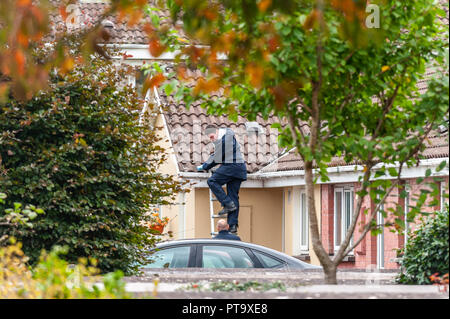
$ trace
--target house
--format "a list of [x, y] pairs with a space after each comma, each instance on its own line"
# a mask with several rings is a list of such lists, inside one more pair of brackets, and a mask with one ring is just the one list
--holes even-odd
[[[355, 193], [362, 187], [358, 179], [363, 174], [363, 167], [358, 165], [346, 165], [340, 158], [334, 158], [330, 164], [328, 169], [330, 180], [325, 183], [319, 182], [316, 190], [320, 193], [320, 197], [315, 204], [318, 211], [321, 237], [326, 250], [331, 256], [338, 249], [353, 213], [356, 200]], [[286, 251], [296, 255], [313, 255], [308, 237], [308, 222], [303, 173], [303, 162], [295, 152], [293, 151], [281, 157], [274, 163], [264, 168], [262, 172], [271, 172], [286, 176], [285, 184], [292, 185], [285, 188], [288, 195], [285, 199], [286, 215], [286, 225], [293, 225], [294, 233], [290, 247], [286, 246]], [[441, 179], [437, 182], [431, 177], [425, 179], [421, 184], [417, 184], [417, 178], [424, 177], [428, 167], [434, 171], [441, 161], [446, 160], [448, 163], [448, 130], [430, 137], [431, 144], [423, 154], [426, 159], [421, 161], [420, 166], [403, 169], [402, 179], [408, 193], [406, 198], [400, 198], [397, 188], [388, 196], [384, 209], [400, 204], [404, 208], [405, 216], [414, 203], [414, 199], [427, 182], [437, 183], [440, 190], [439, 206], [424, 208], [431, 212], [443, 208], [445, 200], [448, 204], [448, 199], [443, 196], [444, 192], [448, 194], [448, 169], [436, 173], [432, 176]], [[403, 247], [406, 239], [405, 235], [389, 232], [392, 227], [384, 229], [383, 233], [377, 236], [366, 235], [364, 239], [345, 260], [340, 267], [365, 269], [371, 265], [375, 265], [379, 268], [398, 268], [396, 249]], [[375, 204], [367, 197], [362, 209], [374, 210]], [[361, 213], [358, 223], [365, 224], [366, 215]], [[377, 214], [377, 222], [382, 224], [383, 220], [382, 214]], [[357, 226], [354, 238], [358, 238], [359, 231]], [[414, 225], [409, 225], [410, 230]]]
[[[215, 201], [211, 202], [207, 183], [208, 173], [198, 172], [194, 169], [208, 158], [212, 147], [203, 133], [206, 126], [213, 123], [233, 129], [246, 159], [249, 179], [243, 183], [240, 192], [239, 236], [244, 240], [272, 248], [315, 264], [319, 262], [312, 249], [308, 228], [308, 209], [306, 203], [303, 163], [294, 150], [279, 149], [277, 141], [278, 132], [270, 126], [280, 120], [272, 116], [264, 120], [261, 116], [251, 122], [240, 116], [236, 123], [224, 116], [208, 116], [198, 103], [194, 103], [188, 110], [183, 103], [176, 103], [172, 97], [154, 89], [147, 98], [152, 100], [161, 110], [154, 119], [154, 127], [161, 127], [162, 146], [170, 152], [170, 159], [160, 169], [165, 173], [175, 175], [181, 180], [190, 181], [184, 191], [179, 194], [177, 204], [157, 208], [161, 215], [169, 217], [171, 221], [165, 229], [173, 233], [174, 238], [198, 238], [211, 236], [210, 203], [217, 213], [220, 205]], [[315, 187], [315, 201], [322, 240], [329, 254], [333, 255], [338, 247], [354, 209], [355, 195], [360, 186], [358, 179], [364, 169], [356, 163], [349, 165], [339, 158], [334, 158], [328, 168], [330, 181], [318, 183]], [[398, 268], [395, 249], [403, 247], [406, 237], [392, 232], [387, 228], [378, 236], [368, 235], [354, 250], [340, 267], [365, 269], [373, 264], [378, 268]], [[103, 22], [112, 35], [109, 45], [115, 45], [128, 54], [128, 58], [119, 62], [137, 66], [157, 60], [170, 69], [175, 54], [165, 53], [156, 59], [150, 54], [145, 33], [138, 27], [130, 27], [112, 17]], [[403, 182], [408, 185], [409, 196], [403, 200], [394, 190], [385, 205], [391, 205], [396, 202], [403, 206], [407, 215], [409, 205], [413, 202], [413, 195], [418, 193], [423, 186], [416, 184], [416, 178], [424, 176], [428, 168], [436, 168], [442, 160], [448, 161], [448, 130], [442, 129], [430, 137], [430, 143], [424, 153], [426, 159], [421, 161], [419, 166], [404, 169]], [[79, 17], [78, 24], [88, 21], [97, 21], [107, 4], [89, 0], [80, 0], [77, 7], [73, 8]], [[439, 205], [430, 209], [442, 209], [444, 200], [443, 192], [448, 193], [448, 167], [432, 176], [442, 178], [437, 183], [441, 190], [441, 200]], [[127, 80], [134, 85], [139, 85], [139, 76]], [[364, 208], [374, 209], [373, 203], [368, 200], [364, 203]], [[189, 76], [194, 79], [200, 75], [192, 71]], [[362, 213], [359, 221], [364, 223], [366, 216]], [[426, 81], [420, 84], [426, 90]], [[383, 222], [380, 213], [377, 221]], [[427, 181], [434, 182], [431, 176]]]

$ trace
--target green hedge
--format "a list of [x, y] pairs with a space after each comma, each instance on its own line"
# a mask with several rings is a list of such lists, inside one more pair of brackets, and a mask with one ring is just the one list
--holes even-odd
[[401, 261], [403, 271], [397, 278], [398, 283], [407, 284], [431, 284], [430, 276], [437, 273], [441, 276], [449, 272], [449, 211], [448, 206], [441, 212], [437, 212], [425, 219], [423, 223], [410, 235], [405, 248], [401, 251], [403, 254]]
[[12, 207], [14, 202], [29, 203], [45, 210], [45, 214], [33, 220], [33, 228], [20, 227], [13, 230], [0, 227], [0, 234], [5, 233], [14, 236], [23, 243], [24, 252], [33, 262], [37, 261], [42, 249], [50, 250], [53, 245], [66, 245], [70, 248], [66, 257], [70, 261], [76, 262], [79, 257], [91, 257], [98, 260], [98, 267], [105, 272], [121, 270], [127, 273], [134, 271], [137, 264], [144, 262], [144, 249], [155, 242], [147, 227], [140, 224], [149, 205], [170, 203], [181, 187], [172, 177], [158, 173], [158, 168], [166, 158], [164, 150], [155, 144], [160, 140], [148, 125], [138, 126], [139, 112], [142, 108], [142, 102], [131, 87], [123, 85], [128, 75], [128, 70], [115, 68], [112, 63], [98, 57], [64, 75], [52, 74], [50, 88], [45, 92], [41, 92], [26, 102], [10, 100], [0, 105], [0, 190], [8, 195], [5, 207]]

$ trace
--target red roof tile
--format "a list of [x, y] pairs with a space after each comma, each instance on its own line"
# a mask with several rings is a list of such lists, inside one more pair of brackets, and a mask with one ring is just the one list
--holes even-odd
[[213, 123], [221, 127], [227, 127], [232, 129], [235, 133], [238, 142], [247, 164], [247, 169], [250, 173], [255, 172], [268, 164], [280, 156], [282, 150], [278, 149], [278, 131], [271, 128], [271, 124], [279, 120], [271, 115], [266, 121], [259, 116], [256, 121], [259, 124], [262, 131], [261, 133], [248, 132], [245, 124], [247, 120], [239, 115], [237, 122], [233, 122], [227, 116], [218, 116], [206, 115], [206, 110], [200, 106], [200, 103], [194, 103], [187, 111], [183, 103], [169, 103], [164, 111], [164, 115], [178, 162], [180, 171], [187, 172], [195, 172], [195, 167], [205, 162], [213, 150], [213, 146], [204, 133], [206, 126]]
[[[143, 26], [151, 21], [149, 17], [146, 15], [138, 25], [130, 26], [127, 25], [127, 20], [119, 22], [116, 14], [111, 16], [106, 17], [103, 21], [107, 20], [113, 23], [113, 28], [107, 28], [112, 38], [107, 43], [118, 44], [148, 44], [149, 40], [146, 33], [143, 29]], [[66, 10], [69, 16], [79, 15], [79, 24], [75, 26], [73, 30], [80, 30], [87, 26], [97, 24], [109, 7], [109, 3], [93, 3], [79, 2], [68, 8]], [[67, 30], [67, 25], [63, 20], [59, 10], [55, 10], [51, 15], [53, 34]], [[171, 16], [167, 9], [164, 11], [154, 11], [160, 16], [162, 25], [169, 22], [165, 18]], [[59, 1], [53, 0], [51, 2], [53, 6], [58, 7], [59, 5]], [[154, 0], [148, 0], [149, 4], [153, 4]], [[182, 31], [179, 31], [181, 37], [184, 37]]]

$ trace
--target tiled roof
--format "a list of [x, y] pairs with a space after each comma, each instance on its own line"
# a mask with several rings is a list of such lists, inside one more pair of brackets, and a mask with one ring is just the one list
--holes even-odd
[[[248, 131], [246, 126], [247, 120], [240, 115], [237, 122], [233, 122], [226, 116], [214, 116], [206, 113], [205, 109], [201, 108], [199, 102], [193, 103], [188, 111], [183, 102], [176, 102], [172, 96], [167, 97], [160, 91], [163, 104], [164, 115], [175, 152], [180, 172], [196, 172], [195, 167], [207, 159], [212, 150], [212, 145], [203, 133], [206, 126], [212, 123], [233, 129], [247, 163], [247, 168], [250, 173], [260, 170], [264, 172], [276, 171], [297, 170], [303, 169], [303, 162], [293, 149], [287, 153], [278, 148], [277, 138], [278, 134], [277, 130], [270, 128], [272, 124], [279, 121], [278, 117], [270, 116], [266, 121], [259, 115], [255, 121], [260, 125], [260, 133], [256, 134]], [[148, 17], [138, 25], [129, 27], [125, 21], [118, 23], [116, 16], [106, 18], [114, 24], [114, 28], [110, 30], [111, 36], [110, 43], [123, 44], [148, 44], [148, 38], [142, 27], [146, 23], [150, 21]], [[81, 2], [77, 5], [82, 16], [81, 19], [82, 23], [96, 23], [107, 8], [108, 4], [100, 3], [85, 3]], [[427, 158], [433, 158], [448, 157], [448, 135], [444, 138], [440, 136], [435, 136], [430, 139], [432, 145], [428, 146], [423, 155]], [[419, 93], [425, 93], [429, 79], [436, 73], [436, 69], [429, 69], [422, 80], [418, 82]], [[60, 15], [55, 13], [52, 17], [54, 31], [62, 30], [65, 26]], [[356, 163], [346, 163], [342, 158], [334, 157], [328, 166], [352, 165]], [[444, 6], [447, 16], [443, 21], [448, 26], [448, 7]], [[198, 78], [199, 73], [190, 73], [193, 79]], [[167, 17], [169, 12], [160, 12], [161, 17]], [[217, 97], [221, 94], [220, 90], [213, 98]], [[57, 5], [59, 1], [51, 0]], [[149, 0], [150, 3], [155, 0]]]
[[[425, 159], [440, 158], [444, 158], [449, 157], [449, 150], [448, 131], [441, 134], [437, 133], [431, 134], [428, 140], [425, 142], [426, 148], [421, 154]], [[288, 153], [262, 169], [261, 172], [292, 171], [304, 169], [304, 163], [300, 156], [299, 156], [294, 148]], [[341, 157], [333, 157], [327, 167], [345, 166], [360, 164], [358, 162], [354, 161], [348, 163]]]
[[[164, 115], [177, 159], [180, 171], [185, 172], [196, 172], [195, 167], [203, 163], [213, 151], [213, 146], [204, 133], [206, 127], [210, 124], [214, 124], [220, 127], [227, 127], [233, 129], [247, 165], [247, 171], [252, 174], [273, 161], [281, 155], [284, 150], [278, 148], [278, 130], [270, 127], [272, 124], [280, 120], [275, 116], [270, 116], [265, 121], [262, 116], [257, 116], [254, 124], [258, 124], [259, 128], [259, 132], [254, 132], [258, 127], [250, 127], [249, 122], [246, 118], [239, 116], [237, 122], [232, 121], [226, 115], [216, 116], [207, 113], [205, 109], [200, 106], [201, 102], [194, 102], [187, 110], [185, 103], [176, 101], [173, 96], [167, 96], [161, 91], [161, 97]], [[199, 72], [188, 71], [187, 77], [195, 79], [201, 76]], [[211, 97], [213, 99], [218, 97], [224, 92], [218, 91]]]
[[[447, 131], [441, 134], [437, 132], [431, 135], [426, 143], [426, 149], [421, 154], [425, 159], [440, 158], [449, 158], [449, 145], [448, 126]], [[300, 156], [297, 154], [296, 149], [291, 149], [290, 151], [262, 169], [261, 172], [269, 172], [304, 170], [304, 163]], [[421, 94], [425, 93], [428, 88], [428, 84], [431, 79], [441, 71], [433, 67], [429, 67], [426, 71], [423, 78], [417, 82], [418, 93]], [[346, 163], [343, 157], [332, 157], [330, 163], [328, 163], [328, 167], [354, 165], [359, 164], [354, 161]], [[449, 25], [449, 8], [447, 0], [440, 0], [441, 6], [444, 10], [447, 16], [439, 19], [444, 25]]]
[[428, 87], [428, 82], [436, 75], [438, 71], [434, 68], [428, 68], [425, 73], [423, 78], [419, 80], [418, 79], [417, 86], [419, 90], [419, 94], [423, 94], [427, 91]]
[[[233, 122], [226, 116], [214, 116], [207, 114], [205, 109], [201, 108], [199, 102], [195, 103], [187, 110], [184, 103], [177, 102], [171, 97], [166, 96], [160, 91], [163, 103], [164, 115], [173, 145], [180, 172], [196, 172], [195, 167], [204, 162], [209, 156], [212, 150], [212, 145], [204, 134], [205, 127], [209, 124], [214, 123], [221, 127], [229, 127], [235, 132], [237, 140], [241, 146], [241, 150], [247, 163], [247, 169], [250, 173], [255, 172], [277, 158], [281, 152], [278, 148], [278, 131], [269, 127], [279, 120], [271, 115], [266, 121], [259, 115], [256, 120], [260, 127], [258, 135], [252, 131], [248, 131], [246, 126], [247, 120], [240, 115], [237, 122]], [[138, 25], [131, 27], [127, 26], [126, 21], [118, 23], [116, 16], [106, 18], [114, 24], [114, 28], [110, 30], [111, 36], [110, 43], [121, 44], [148, 44], [148, 38], [142, 27], [145, 23], [150, 22], [148, 18]], [[81, 15], [82, 24], [97, 23], [109, 5], [104, 3], [87, 3], [79, 2], [77, 6]], [[65, 27], [60, 14], [54, 13], [52, 17], [54, 32], [63, 31]], [[198, 79], [199, 74], [190, 72], [190, 76], [194, 80]], [[167, 17], [169, 12], [160, 12], [160, 17]], [[52, 1], [53, 5], [58, 5], [58, 1]]]
[[[139, 24], [132, 26], [128, 26], [126, 20], [118, 22], [117, 14], [106, 17], [103, 21], [107, 20], [113, 23], [113, 28], [108, 28], [111, 37], [108, 42], [114, 44], [148, 44], [149, 40], [143, 26], [151, 21], [148, 16], [143, 17]], [[89, 25], [98, 23], [104, 12], [106, 12], [109, 7], [109, 3], [92, 3], [80, 1], [74, 5], [77, 7], [67, 7], [66, 12], [69, 18], [79, 12], [80, 24], [75, 26], [73, 30], [79, 30]], [[52, 34], [55, 34], [64, 30], [68, 26], [64, 22], [59, 10], [55, 10], [51, 15], [52, 26], [53, 30]], [[161, 23], [164, 24], [164, 18], [170, 16], [169, 12], [166, 10], [164, 11], [157, 11], [157, 12], [161, 19]], [[59, 7], [59, 2], [55, 0], [50, 1], [54, 7]], [[155, 0], [149, 0], [150, 5]], [[180, 32], [181, 37], [185, 37]]]

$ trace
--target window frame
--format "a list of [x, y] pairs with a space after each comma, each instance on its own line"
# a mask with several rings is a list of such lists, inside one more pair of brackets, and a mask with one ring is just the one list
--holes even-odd
[[[377, 259], [377, 269], [384, 269], [385, 267], [385, 246], [384, 225], [382, 228], [382, 233], [378, 234], [376, 239], [377, 251], [376, 257]], [[384, 224], [384, 217], [381, 211], [385, 210], [384, 209], [384, 202], [380, 207], [376, 214], [377, 221], [377, 225], [382, 224], [380, 223]]]
[[[305, 190], [301, 190], [300, 192], [300, 196], [299, 201], [300, 201], [299, 210], [299, 230], [300, 228], [299, 237], [299, 243], [300, 251], [303, 252], [308, 252], [309, 254], [309, 212], [307, 200], [306, 196], [306, 192]], [[306, 243], [302, 243], [304, 232], [305, 230], [306, 236]], [[306, 227], [307, 228], [303, 229], [305, 225], [303, 223], [303, 214], [305, 214], [305, 221]]]
[[406, 245], [408, 238], [409, 224], [407, 216], [409, 212], [410, 202], [411, 189], [411, 185], [409, 183], [405, 183], [405, 189], [406, 195], [404, 199], [404, 222], [405, 226], [404, 233], [404, 247], [406, 247]]
[[[345, 236], [348, 227], [346, 227], [346, 217], [349, 217], [349, 225], [350, 225], [354, 212], [354, 187], [345, 185], [343, 186], [339, 186], [334, 188], [334, 195], [333, 200], [334, 198], [333, 213], [334, 211], [333, 226], [334, 230], [333, 231], [333, 245], [335, 251], [339, 250], [341, 243], [337, 244], [336, 239], [339, 231], [340, 232], [341, 242]], [[340, 229], [337, 229], [337, 209], [336, 200], [338, 191], [342, 194], [341, 201], [341, 212]], [[349, 203], [350, 207], [349, 212], [349, 216], [346, 216], [346, 206], [345, 195], [350, 193], [350, 201]], [[350, 242], [350, 246], [353, 241], [353, 237]], [[350, 255], [353, 251], [349, 253]]]

